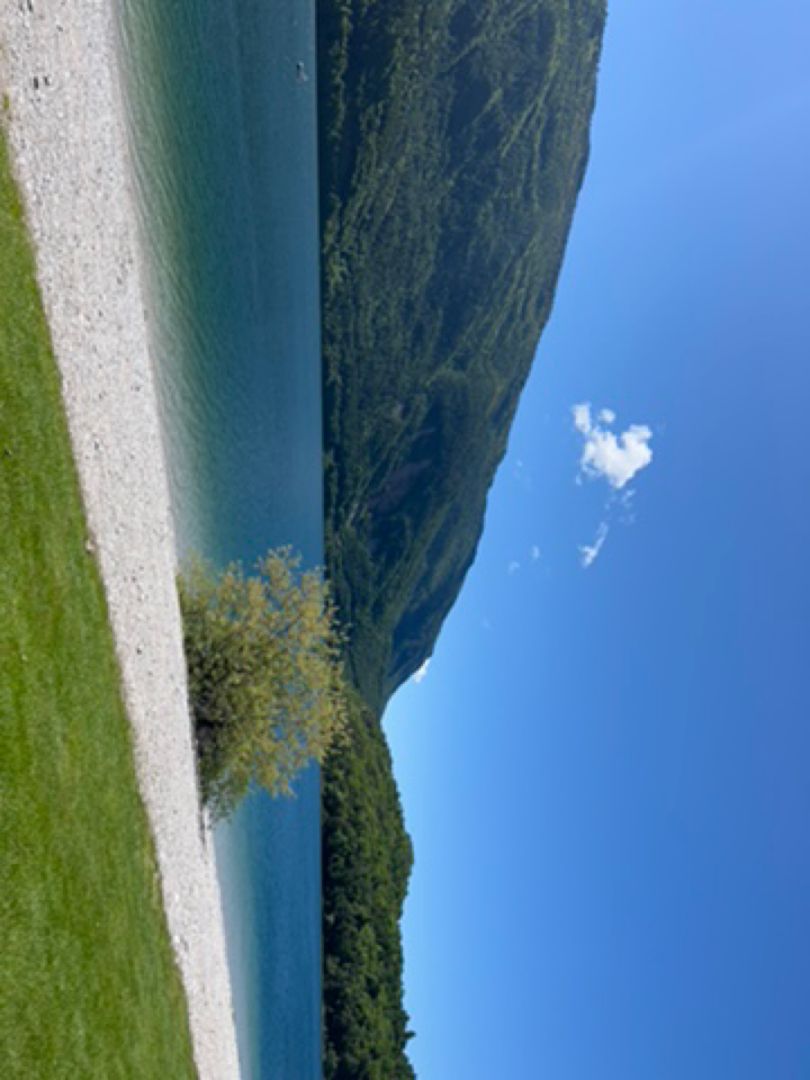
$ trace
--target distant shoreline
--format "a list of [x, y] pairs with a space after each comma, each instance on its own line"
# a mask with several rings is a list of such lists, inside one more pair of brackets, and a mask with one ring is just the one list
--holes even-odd
[[105, 588], [127, 710], [131, 722], [138, 779], [155, 841], [168, 927], [186, 992], [196, 1065], [203, 1080], [228, 1080], [239, 1073], [221, 906], [212, 841], [207, 827], [201, 828], [191, 729], [188, 712], [180, 617], [175, 590], [176, 552], [145, 312], [138, 230], [117, 61], [115, 12], [112, 0], [84, 0], [80, 8], [63, 0], [48, 5], [7, 5], [0, 33], [0, 60], [9, 144], [37, 261], [37, 274], [62, 382], [62, 391], [90, 532], [88, 547], [97, 556]]

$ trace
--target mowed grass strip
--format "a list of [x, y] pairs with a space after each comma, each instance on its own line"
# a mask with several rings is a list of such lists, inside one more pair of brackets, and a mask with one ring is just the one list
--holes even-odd
[[118, 1077], [164, 1080], [195, 1076], [185, 1003], [167, 935], [151, 839], [136, 783], [130, 737], [99, 574], [85, 548], [86, 528], [61, 402], [59, 384], [34, 275], [34, 265], [4, 140], [0, 139], [0, 1077], [33, 1080], [113, 1080]]

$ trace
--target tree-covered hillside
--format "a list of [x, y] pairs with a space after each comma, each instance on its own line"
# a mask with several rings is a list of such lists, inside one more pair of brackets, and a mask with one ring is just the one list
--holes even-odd
[[471, 563], [482, 528], [487, 492], [505, 448], [510, 424], [552, 301], [570, 222], [588, 156], [588, 133], [604, 16], [604, 0], [324, 0], [319, 4], [320, 154], [323, 245], [327, 557], [339, 607], [349, 628], [352, 674], [366, 700], [377, 708], [427, 657]]
[[404, 825], [388, 747], [376, 715], [356, 696], [349, 703], [349, 742], [330, 757], [323, 774], [324, 1006], [324, 1080], [409, 1080], [414, 1074], [404, 1051], [410, 1034], [402, 1002], [403, 963], [399, 924], [412, 863], [412, 848]]
[[588, 133], [604, 19], [604, 0], [320, 0], [318, 6], [327, 568], [346, 629], [350, 674], [359, 694], [351, 709], [352, 740], [325, 763], [323, 809], [324, 961], [324, 1071], [326, 1080], [405, 1080], [414, 1073], [405, 1053], [409, 1023], [402, 1006], [402, 956], [398, 926], [412, 857], [379, 718], [388, 696], [427, 658], [476, 552], [490, 487], [541, 330], [548, 318], [574, 206], [588, 156]]

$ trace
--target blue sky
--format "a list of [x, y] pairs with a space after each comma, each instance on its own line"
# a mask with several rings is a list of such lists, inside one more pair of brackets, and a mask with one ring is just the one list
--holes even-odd
[[[422, 682], [402, 688], [385, 717], [417, 860], [405, 920], [407, 1005], [417, 1034], [410, 1053], [422, 1080], [726, 1080], [792, 1080], [810, 1076], [810, 757], [808, 427], [810, 408], [810, 6], [805, 1], [613, 0], [603, 55], [591, 158], [552, 315], [491, 498], [480, 553]], [[607, 481], [626, 477], [628, 457], [595, 454], [597, 475], [581, 475], [584, 435], [575, 428], [572, 407], [588, 402], [591, 423], [618, 436], [635, 423], [653, 458], [618, 490]], [[587, 568], [581, 551], [605, 539]], [[617, 415], [610, 425], [597, 419], [604, 407]]]

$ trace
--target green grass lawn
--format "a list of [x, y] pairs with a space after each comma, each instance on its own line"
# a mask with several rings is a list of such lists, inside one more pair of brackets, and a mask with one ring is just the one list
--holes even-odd
[[136, 783], [129, 730], [121, 700], [118, 674], [97, 565], [85, 550], [85, 523], [61, 403], [58, 379], [34, 277], [32, 257], [4, 143], [0, 137], [0, 1077], [30, 1080], [112, 1080], [119, 1077], [165, 1080], [194, 1076], [185, 1003], [170, 947], [159, 894], [154, 853]]

